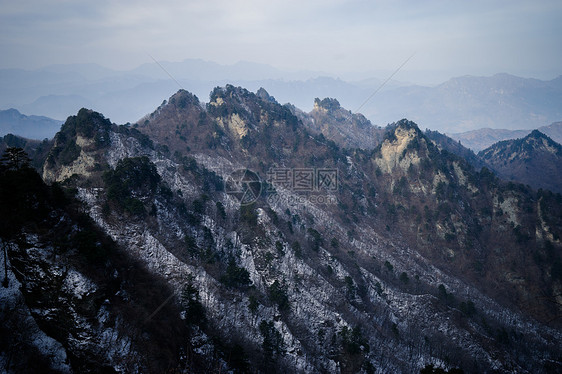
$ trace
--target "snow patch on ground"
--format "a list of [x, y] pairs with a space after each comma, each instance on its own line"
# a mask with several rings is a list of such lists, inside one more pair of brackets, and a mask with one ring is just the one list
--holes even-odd
[[87, 278], [82, 274], [73, 269], [70, 269], [64, 281], [63, 290], [74, 295], [75, 298], [80, 299], [96, 291], [97, 287], [92, 281]]
[[[26, 327], [14, 333], [21, 333], [25, 331], [30, 335], [26, 337], [26, 340], [36, 347], [43, 356], [48, 358], [51, 368], [62, 373], [72, 373], [72, 370], [68, 363], [66, 351], [62, 345], [54, 339], [46, 335], [39, 327], [24, 302], [23, 294], [21, 292], [22, 285], [15, 276], [8, 262], [8, 287], [0, 286], [0, 320], [3, 324], [13, 313], [17, 313], [17, 317], [20, 325]], [[0, 366], [7, 373], [13, 372], [5, 369], [9, 359], [5, 354], [0, 354]], [[16, 338], [12, 336], [4, 336], [1, 338], [11, 342]], [[4, 269], [4, 257], [0, 255], [0, 268]]]

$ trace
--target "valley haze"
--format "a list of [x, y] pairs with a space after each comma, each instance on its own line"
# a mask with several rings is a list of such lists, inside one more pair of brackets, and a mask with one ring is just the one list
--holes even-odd
[[181, 87], [195, 94], [203, 101], [208, 101], [208, 93], [215, 87], [227, 84], [240, 85], [255, 92], [262, 86], [281, 103], [290, 103], [306, 111], [311, 111], [315, 98], [335, 98], [345, 107], [351, 110], [359, 109], [374, 125], [383, 126], [402, 118], [412, 119], [422, 127], [449, 133], [457, 133], [484, 128], [519, 130], [530, 130], [551, 124], [562, 119], [562, 77], [546, 81], [499, 74], [487, 77], [465, 76], [453, 78], [434, 86], [414, 85], [393, 79], [383, 85], [385, 79], [346, 80], [330, 77], [318, 72], [306, 71], [292, 73], [263, 64], [240, 62], [229, 66], [201, 60], [185, 60], [181, 62], [151, 62], [127, 71], [117, 71], [93, 64], [55, 65], [36, 70], [0, 69], [0, 109], [14, 108], [27, 115], [40, 115], [61, 120], [85, 107], [100, 111], [118, 123], [135, 122]]

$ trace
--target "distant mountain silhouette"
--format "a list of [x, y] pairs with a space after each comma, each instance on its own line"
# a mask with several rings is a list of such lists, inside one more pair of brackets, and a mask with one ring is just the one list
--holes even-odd
[[47, 138], [52, 138], [60, 128], [62, 121], [42, 116], [29, 116], [22, 114], [17, 109], [10, 109], [6, 110], [0, 110], [0, 136], [8, 134], [12, 134], [31, 139], [37, 139], [41, 140]]
[[562, 78], [546, 81], [522, 78], [506, 74], [498, 74], [491, 77], [480, 77], [466, 76], [451, 79], [435, 87], [424, 87], [416, 86], [402, 87], [378, 94], [362, 110], [364, 115], [377, 125], [381, 121], [391, 121], [397, 118], [410, 118], [424, 127], [448, 133], [455, 133], [483, 128], [527, 129], [537, 128], [545, 124], [560, 120], [562, 116]]
[[[104, 112], [118, 123], [135, 122], [161, 103], [163, 97], [169, 97], [181, 87], [196, 95], [201, 101], [208, 102], [208, 94], [214, 87], [228, 84], [241, 85], [253, 91], [263, 87], [282, 104], [289, 102], [307, 112], [313, 108], [313, 97], [335, 97], [344, 107], [356, 110], [380, 87], [383, 77], [351, 81], [343, 80], [320, 71], [307, 71], [289, 72], [267, 65], [249, 62], [239, 62], [228, 66], [207, 61], [191, 59], [180, 62], [147, 63], [129, 71], [118, 71], [91, 64], [55, 65], [32, 71], [17, 69], [0, 69], [0, 79], [3, 83], [0, 92], [0, 107], [13, 107], [23, 112], [63, 119], [74, 113], [83, 105]], [[506, 74], [498, 74], [490, 77], [467, 76], [454, 78], [434, 87], [416, 86], [390, 81], [361, 108], [360, 112], [374, 124], [383, 126], [402, 118], [412, 118], [422, 127], [449, 133], [457, 133], [485, 127], [493, 128], [520, 129], [536, 128], [562, 119], [562, 78], [546, 81], [522, 78]]]

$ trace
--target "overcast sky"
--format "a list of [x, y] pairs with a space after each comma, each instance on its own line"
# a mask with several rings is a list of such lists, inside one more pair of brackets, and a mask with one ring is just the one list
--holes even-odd
[[562, 1], [425, 1], [255, 0], [230, 0], [92, 1], [0, 0], [0, 68], [15, 67], [30, 69], [57, 63], [95, 63], [115, 69], [129, 69], [151, 61], [150, 55], [161, 61], [181, 61], [192, 57], [227, 64], [242, 60], [264, 63], [284, 69], [322, 71], [338, 76], [349, 76], [349, 72], [372, 72], [381, 76], [392, 72], [414, 53], [413, 57], [395, 78], [421, 81], [436, 77], [443, 78], [462, 75], [490, 75], [501, 72], [550, 80], [562, 73]]

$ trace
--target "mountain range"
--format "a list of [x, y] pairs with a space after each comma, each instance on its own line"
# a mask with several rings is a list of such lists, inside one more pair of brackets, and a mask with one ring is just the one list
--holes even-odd
[[[455, 133], [479, 129], [480, 128], [533, 129], [559, 120], [561, 113], [560, 102], [562, 91], [562, 77], [547, 81], [517, 77], [507, 74], [497, 74], [490, 77], [476, 77], [468, 76], [453, 78], [435, 87], [401, 87], [380, 97], [379, 107], [381, 112], [393, 115], [397, 118], [407, 117], [430, 129], [450, 133]], [[376, 118], [377, 112], [364, 111], [367, 118]]]
[[434, 87], [419, 86], [395, 81], [391, 81], [382, 86], [384, 77], [379, 79], [345, 80], [329, 76], [321, 71], [288, 72], [266, 65], [247, 62], [225, 65], [199, 60], [187, 60], [175, 63], [167, 62], [145, 64], [128, 71], [116, 71], [92, 64], [51, 66], [36, 70], [0, 69], [0, 108], [15, 108], [24, 113], [41, 115], [63, 120], [84, 106], [103, 112], [118, 123], [135, 122], [161, 103], [163, 97], [168, 97], [179, 88], [187, 89], [203, 101], [207, 101], [209, 91], [215, 87], [229, 84], [240, 85], [256, 92], [262, 86], [281, 103], [288, 102], [308, 112], [314, 105], [313, 98], [337, 97], [342, 106], [362, 113], [374, 124], [383, 126], [400, 118], [410, 118], [422, 127], [449, 133], [457, 133], [482, 128], [531, 129], [561, 120], [562, 78], [545, 81], [500, 74], [489, 77], [468, 76], [453, 78]]
[[[481, 151], [495, 143], [505, 140], [523, 138], [532, 132], [532, 129], [524, 130], [516, 130], [498, 129], [484, 128], [461, 133], [447, 134], [452, 138], [461, 142], [466, 147], [476, 152]], [[537, 130], [546, 135], [547, 135], [558, 143], [562, 143], [562, 122], [555, 122], [547, 126], [538, 127]]]
[[[398, 373], [430, 372], [469, 373], [554, 373], [562, 371], [562, 304], [559, 293], [562, 288], [562, 200], [559, 194], [500, 179], [486, 167], [474, 167], [473, 153], [440, 133], [421, 130], [415, 122], [404, 119], [379, 129], [332, 98], [317, 99], [310, 113], [281, 103], [264, 89], [255, 92], [228, 84], [212, 90], [207, 104], [188, 91], [179, 90], [134, 124], [117, 125], [95, 110], [82, 109], [67, 119], [45, 151], [27, 149], [37, 169], [29, 168], [20, 148], [7, 148], [0, 167], [0, 202], [3, 284], [0, 288], [2, 331], [0, 361], [8, 372], [47, 370], [51, 372], [213, 372]], [[542, 134], [533, 132], [525, 143], [494, 154], [511, 157], [534, 147], [556, 147]]]
[[562, 165], [562, 146], [538, 130], [534, 130], [528, 135], [521, 139], [501, 141], [482, 151], [478, 155], [483, 161], [497, 172], [499, 176], [505, 179], [527, 184], [537, 189], [539, 188], [548, 189], [558, 193], [562, 192], [562, 174], [560, 166]]

